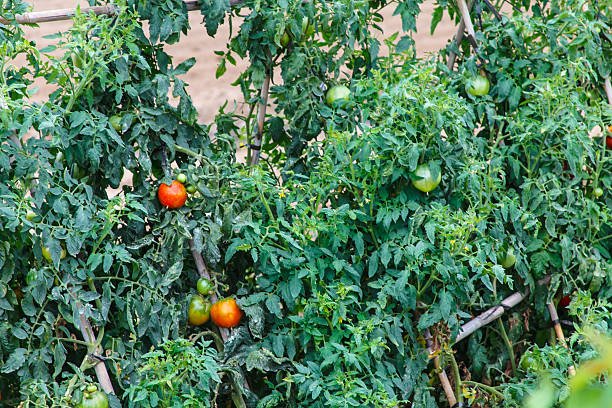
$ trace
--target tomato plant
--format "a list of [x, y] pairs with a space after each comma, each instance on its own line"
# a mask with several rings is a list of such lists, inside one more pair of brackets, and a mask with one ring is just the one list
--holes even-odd
[[[228, 75], [227, 67], [244, 58], [249, 66], [232, 81], [243, 94], [237, 104], [222, 104], [213, 122], [201, 124], [183, 76], [196, 62], [194, 57], [177, 64], [165, 50], [190, 30], [186, 6], [181, 0], [118, 0], [116, 16], [75, 14], [72, 28], [54, 36], [52, 45], [39, 51], [14, 18], [28, 9], [21, 0], [4, 2], [0, 39], [0, 386], [1, 397], [24, 407], [60, 405], [96, 394], [75, 384], [92, 381], [102, 367], [108, 371], [116, 393], [106, 393], [111, 406], [264, 406], [268, 407], [413, 406], [432, 408], [445, 404], [424, 339], [430, 333], [441, 364], [459, 390], [456, 397], [475, 406], [521, 406], [523, 397], [537, 389], [533, 374], [515, 369], [523, 361], [543, 366], [564, 387], [567, 369], [592, 357], [595, 348], [584, 343], [586, 325], [609, 333], [612, 217], [607, 193], [612, 185], [610, 156], [600, 132], [612, 119], [600, 89], [611, 72], [608, 11], [593, 1], [512, 2], [500, 20], [491, 10], [498, 4], [473, 5], [476, 38], [466, 38], [425, 60], [417, 58], [412, 37], [420, 10], [418, 2], [205, 1], [198, 4], [208, 35], [215, 35], [221, 23], [233, 27], [225, 50], [220, 44], [218, 76]], [[518, 291], [529, 295], [498, 322], [454, 345], [463, 323]], [[547, 304], [560, 292], [577, 294], [563, 315], [572, 321], [567, 350], [551, 339]], [[380, 31], [386, 5], [401, 22], [402, 32], [381, 40]], [[442, 2], [435, 5], [432, 30], [446, 13], [458, 23], [456, 6]], [[193, 328], [208, 321], [208, 302], [193, 289], [208, 296], [213, 290], [225, 298], [209, 308], [215, 327]], [[31, 94], [40, 81], [57, 90], [32, 101]], [[215, 283], [196, 280], [206, 271]], [[237, 146], [246, 145], [247, 166]], [[160, 205], [182, 211], [160, 211]]]

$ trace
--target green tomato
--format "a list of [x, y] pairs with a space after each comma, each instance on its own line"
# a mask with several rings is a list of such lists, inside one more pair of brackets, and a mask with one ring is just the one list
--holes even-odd
[[306, 39], [310, 37], [314, 34], [315, 30], [314, 26], [309, 22], [309, 18], [305, 16], [302, 20], [302, 29], [303, 39]]
[[289, 45], [290, 41], [290, 37], [287, 31], [285, 31], [280, 39], [280, 45], [284, 48], [285, 48]]
[[81, 55], [81, 53], [75, 53], [71, 54], [71, 59], [74, 67], [78, 69], [82, 69], [83, 67], [83, 59]]
[[27, 220], [31, 222], [37, 222], [41, 219], [40, 218], [33, 210], [28, 210], [25, 217], [26, 219]]
[[114, 115], [109, 118], [109, 122], [115, 131], [120, 132], [122, 131], [122, 117], [118, 115]]
[[487, 77], [483, 75], [479, 75], [474, 77], [467, 81], [466, 86], [466, 90], [470, 95], [475, 96], [483, 96], [488, 94], [490, 87], [490, 83]]
[[526, 372], [535, 372], [542, 371], [543, 367], [540, 361], [534, 357], [529, 353], [525, 353], [522, 357], [519, 364], [520, 368]]
[[[51, 263], [53, 262], [52, 256], [49, 248], [43, 246], [41, 252], [42, 250], [42, 254], [45, 259], [46, 260]], [[60, 260], [66, 258], [67, 254], [66, 250], [62, 247], [61, 250], [60, 256]]]
[[192, 185], [187, 185], [186, 187], [186, 191], [191, 194], [195, 193], [197, 190], [196, 186]]
[[326, 102], [328, 106], [334, 106], [340, 102], [338, 101], [348, 101], [350, 98], [351, 92], [349, 88], [343, 85], [337, 85], [332, 87], [327, 91], [326, 96]]
[[441, 180], [441, 172], [438, 172], [437, 177], [434, 178], [429, 164], [420, 164], [414, 172], [414, 175], [417, 176], [417, 179], [412, 179], [412, 183], [415, 188], [422, 192], [429, 192], [433, 190], [440, 184]]
[[214, 286], [210, 279], [209, 279], [202, 277], [197, 281], [197, 290], [200, 294], [205, 295], [209, 295], [213, 293]]
[[[83, 397], [80, 403], [76, 405], [76, 408], [109, 408], [109, 402], [106, 393], [97, 390], [97, 388], [94, 384], [87, 387], [86, 393], [84, 391]], [[89, 390], [95, 388], [95, 391], [91, 392]]]
[[508, 269], [514, 266], [516, 262], [516, 257], [514, 253], [513, 249], [509, 248], [506, 252], [503, 258], [499, 260], [500, 264], [503, 268]]
[[25, 280], [27, 285], [30, 285], [35, 282], [38, 278], [38, 271], [33, 269], [27, 273]]
[[176, 179], [179, 183], [184, 184], [187, 182], [187, 176], [183, 173], [179, 173], [176, 177]]
[[600, 187], [598, 187], [593, 190], [593, 196], [596, 198], [598, 198], [602, 196], [604, 192], [602, 188]]
[[210, 302], [206, 301], [201, 295], [195, 295], [191, 297], [188, 307], [188, 320], [189, 324], [195, 326], [199, 326], [204, 324], [209, 321], [210, 317], [210, 312], [211, 306]]

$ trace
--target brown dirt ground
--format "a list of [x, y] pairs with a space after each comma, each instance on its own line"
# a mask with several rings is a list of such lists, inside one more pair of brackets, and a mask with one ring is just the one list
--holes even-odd
[[[236, 67], [230, 66], [226, 74], [219, 79], [215, 79], [215, 72], [220, 57], [214, 54], [214, 50], [224, 50], [229, 31], [227, 24], [221, 28], [215, 38], [208, 37], [201, 23], [202, 19], [198, 12], [191, 12], [190, 17], [191, 31], [177, 44], [167, 47], [167, 51], [174, 56], [177, 63], [191, 57], [196, 57], [197, 63], [185, 76], [186, 82], [190, 84], [189, 90], [203, 122], [213, 118], [219, 106], [226, 100], [239, 103], [241, 99], [240, 89], [230, 85], [247, 64], [243, 61], [239, 61]], [[433, 6], [433, 0], [427, 0], [422, 6], [422, 13], [418, 20], [418, 28], [415, 37], [418, 55], [424, 56], [443, 47], [454, 34], [456, 30], [455, 25], [446, 18], [440, 23], [434, 36], [429, 35], [429, 28]], [[27, 36], [36, 42], [39, 49], [54, 41], [42, 38], [50, 34], [65, 30], [71, 25], [69, 21], [42, 23], [36, 28], [26, 28]], [[34, 11], [39, 11], [73, 7], [78, 4], [87, 5], [85, 1], [55, 0], [35, 0], [31, 2]], [[392, 9], [383, 11], [384, 19], [383, 28], [385, 37], [401, 30], [401, 22], [399, 16], [392, 16]], [[41, 89], [35, 99], [42, 99], [52, 91], [41, 83]]]

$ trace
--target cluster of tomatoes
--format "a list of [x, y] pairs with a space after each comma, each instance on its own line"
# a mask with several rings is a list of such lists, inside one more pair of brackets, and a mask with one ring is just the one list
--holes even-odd
[[[226, 328], [231, 328], [238, 325], [243, 315], [242, 311], [238, 306], [236, 300], [231, 297], [219, 300], [213, 304], [208, 300], [208, 296], [214, 295], [214, 286], [210, 279], [201, 276], [197, 283], [197, 290], [199, 294], [194, 295], [190, 298], [188, 308], [188, 323], [194, 326], [200, 326], [212, 319], [213, 323], [219, 327]], [[185, 205], [187, 198], [187, 193], [195, 193], [196, 187], [192, 185], [184, 186], [187, 181], [187, 176], [183, 173], [179, 173], [170, 185], [163, 183], [158, 187], [157, 196], [161, 205], [169, 209], [179, 209]]]
[[215, 292], [212, 282], [208, 279], [203, 277], [197, 281], [197, 290], [199, 294], [193, 295], [190, 299], [188, 307], [188, 323], [194, 326], [200, 326], [212, 319], [213, 323], [217, 326], [223, 328], [231, 328], [237, 326], [241, 321], [243, 314], [235, 299], [231, 297], [219, 300], [211, 305], [207, 297]]

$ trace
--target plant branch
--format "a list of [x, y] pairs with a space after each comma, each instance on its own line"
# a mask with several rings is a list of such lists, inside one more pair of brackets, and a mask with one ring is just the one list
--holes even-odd
[[268, 73], [264, 80], [261, 91], [258, 113], [257, 129], [257, 133], [252, 145], [249, 145], [249, 149], [252, 150], [251, 165], [254, 166], [258, 164], [260, 157], [263, 137], [265, 118], [268, 100], [270, 82], [271, 78], [271, 73]]
[[498, 322], [500, 334], [507, 349], [512, 369], [513, 375], [516, 376], [517, 371], [513, 346], [506, 332], [505, 327], [501, 318], [498, 318]]

